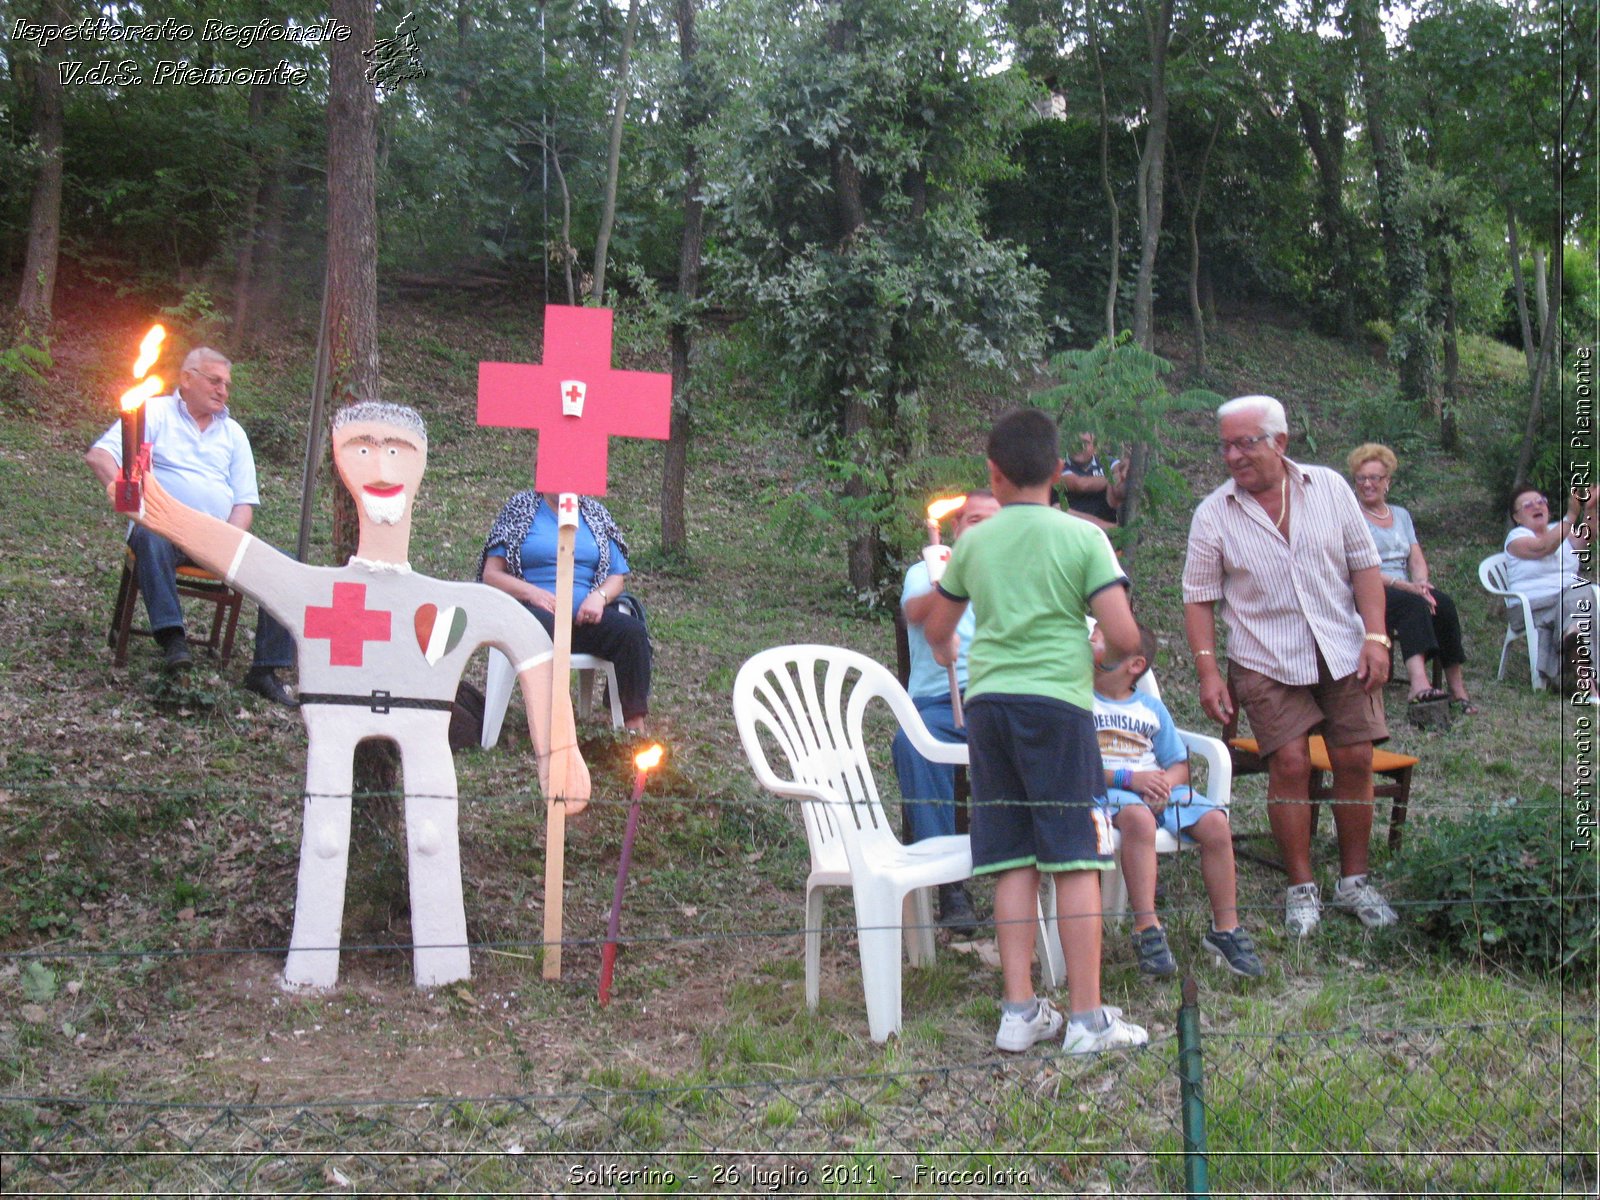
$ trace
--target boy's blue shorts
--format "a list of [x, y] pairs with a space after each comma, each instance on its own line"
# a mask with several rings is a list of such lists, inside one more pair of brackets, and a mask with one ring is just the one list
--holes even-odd
[[[1187, 831], [1208, 812], [1219, 810], [1219, 806], [1212, 802], [1203, 794], [1194, 791], [1187, 784], [1172, 788], [1168, 803], [1157, 820], [1157, 825], [1176, 836], [1180, 835], [1194, 841]], [[1117, 788], [1108, 788], [1105, 804], [1113, 819], [1125, 807], [1145, 804], [1143, 797], [1133, 791]]]
[[1112, 862], [1112, 829], [1107, 811], [1098, 801], [1104, 790], [1103, 768], [1091, 713], [1062, 701], [1040, 696], [987, 694], [974, 698], [966, 709], [972, 786], [971, 843], [975, 875], [1031, 866], [1049, 872], [1110, 869]]

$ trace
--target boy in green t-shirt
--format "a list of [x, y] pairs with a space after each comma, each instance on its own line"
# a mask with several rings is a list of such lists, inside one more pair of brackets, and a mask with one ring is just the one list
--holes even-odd
[[1056, 424], [1042, 411], [1024, 408], [1004, 416], [991, 430], [987, 450], [991, 486], [1002, 511], [961, 539], [938, 587], [938, 600], [926, 622], [925, 635], [942, 665], [955, 657], [955, 627], [969, 600], [976, 616], [976, 633], [969, 647], [966, 708], [974, 802], [971, 821], [974, 874], [999, 873], [994, 909], [1004, 982], [1003, 1013], [995, 1044], [1002, 1050], [1020, 1051], [1059, 1032], [1062, 1014], [1033, 993], [1031, 970], [1039, 872], [1054, 872], [1071, 1011], [1063, 1044], [1069, 1054], [1145, 1044], [1148, 1033], [1100, 1002], [1100, 873], [1112, 865], [1112, 829], [1097, 799], [1104, 794], [1103, 770], [1092, 716], [1093, 660], [1085, 617], [1094, 614], [1112, 653], [1132, 654], [1140, 644], [1123, 576], [1103, 531], [1049, 506], [1050, 488], [1061, 471]]

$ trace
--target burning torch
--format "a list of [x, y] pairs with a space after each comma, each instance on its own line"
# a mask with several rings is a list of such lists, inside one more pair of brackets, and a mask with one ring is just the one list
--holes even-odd
[[619, 867], [607, 929], [607, 939], [604, 946], [598, 996], [599, 1002], [603, 1007], [609, 1004], [611, 985], [618, 948], [617, 942], [620, 930], [620, 917], [626, 880], [631, 864], [631, 856], [641, 810], [642, 799], [649, 772], [660, 764], [664, 753], [662, 745], [653, 744], [635, 755], [636, 776], [621, 848]]
[[150, 329], [142, 340], [132, 373], [137, 384], [123, 393], [119, 401], [122, 441], [122, 461], [115, 492], [115, 510], [124, 513], [138, 513], [142, 507], [142, 477], [150, 468], [150, 446], [144, 440], [146, 400], [165, 391], [161, 377], [146, 374], [158, 359], [166, 331], [159, 323]]
[[[936, 499], [928, 505], [926, 524], [930, 543], [922, 551], [931, 585], [937, 586], [953, 551], [941, 542], [940, 523], [942, 519], [964, 507], [967, 499], [965, 495]], [[953, 720], [956, 728], [964, 728], [964, 717], [955, 663], [951, 662], [948, 668]]]

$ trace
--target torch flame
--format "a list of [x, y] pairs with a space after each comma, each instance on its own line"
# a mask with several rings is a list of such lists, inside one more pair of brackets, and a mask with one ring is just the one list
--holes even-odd
[[164, 384], [159, 376], [149, 376], [123, 393], [119, 402], [122, 411], [132, 411], [138, 408], [149, 399], [164, 392]]
[[161, 347], [166, 335], [164, 327], [158, 323], [149, 330], [141, 341], [138, 356], [133, 367], [132, 373], [135, 380], [142, 379], [159, 358]]
[[641, 771], [648, 771], [657, 767], [660, 763], [664, 754], [664, 748], [659, 744], [654, 744], [636, 754], [634, 760], [636, 767]]
[[964, 494], [932, 501], [928, 506], [927, 511], [929, 520], [939, 521], [964, 506], [967, 498]]

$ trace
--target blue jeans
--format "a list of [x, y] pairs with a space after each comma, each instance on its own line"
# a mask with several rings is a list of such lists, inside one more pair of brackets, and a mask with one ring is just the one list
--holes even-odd
[[[916, 751], [903, 731], [897, 730], [892, 747], [892, 757], [903, 801], [908, 842], [955, 834], [954, 766], [932, 762]], [[950, 695], [915, 697], [913, 701], [932, 735], [939, 741], [963, 744], [967, 742], [966, 729], [956, 727]]]
[[[136, 556], [135, 575], [149, 615], [151, 629], [158, 633], [163, 630], [183, 627], [183, 615], [176, 585], [176, 569], [191, 561], [167, 539], [136, 524], [128, 536], [128, 544]], [[288, 631], [263, 608], [259, 608], [252, 667], [277, 668], [292, 666], [296, 660], [293, 638]]]

